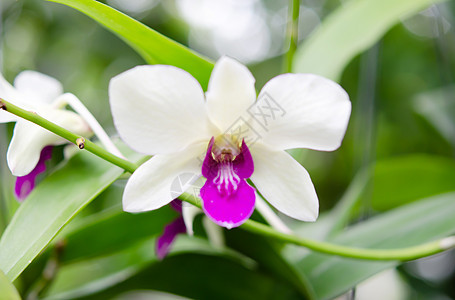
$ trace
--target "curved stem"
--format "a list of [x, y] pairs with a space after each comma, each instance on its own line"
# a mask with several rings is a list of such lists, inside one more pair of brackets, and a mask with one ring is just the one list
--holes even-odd
[[290, 73], [292, 69], [292, 65], [295, 52], [297, 47], [298, 37], [298, 24], [299, 18], [300, 0], [289, 0], [288, 24], [286, 30], [286, 43], [290, 46], [285, 56], [284, 69], [285, 73]]
[[[412, 260], [432, 255], [455, 247], [455, 235], [435, 241], [411, 247], [396, 249], [366, 249], [356, 248], [325, 242], [309, 239], [277, 231], [270, 227], [261, 223], [251, 220], [247, 220], [240, 228], [259, 234], [271, 237], [281, 241], [305, 247], [309, 249], [323, 253], [358, 259], [375, 260], [386, 260], [405, 261]], [[83, 138], [39, 116], [35, 113], [24, 110], [0, 98], [0, 108], [14, 114], [38, 125], [62, 137], [75, 144]], [[114, 164], [132, 173], [138, 168], [134, 163], [120, 158], [91, 142], [84, 140], [85, 149], [105, 160]], [[188, 193], [184, 193], [178, 198], [201, 208], [201, 200], [193, 195]]]
[[35, 113], [23, 109], [1, 98], [0, 99], [0, 108], [40, 126], [67, 140], [72, 143], [78, 145], [80, 149], [85, 149], [90, 152], [109, 162], [118, 166], [131, 173], [135, 171], [137, 167], [135, 164], [127, 160], [121, 158], [107, 151], [91, 141], [85, 139], [81, 136], [75, 134], [58, 125], [55, 124], [47, 120]]
[[[358, 259], [375, 260], [408, 261], [432, 255], [446, 250], [455, 247], [455, 237], [451, 236], [443, 239], [411, 247], [396, 249], [368, 249], [356, 248], [325, 242], [305, 238], [277, 231], [270, 227], [258, 222], [251, 220], [247, 220], [240, 228], [256, 233], [274, 238], [281, 241], [305, 247], [312, 250], [323, 253]], [[185, 193], [179, 198], [198, 207], [201, 207], [201, 201], [190, 194]]]

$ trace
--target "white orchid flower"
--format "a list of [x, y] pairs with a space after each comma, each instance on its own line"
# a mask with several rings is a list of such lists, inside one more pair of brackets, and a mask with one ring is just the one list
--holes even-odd
[[322, 77], [310, 74], [282, 74], [270, 80], [256, 98], [255, 79], [247, 68], [231, 58], [223, 57], [215, 64], [205, 95], [196, 79], [186, 72], [173, 66], [157, 65], [138, 66], [115, 77], [110, 81], [109, 92], [111, 108], [115, 125], [121, 138], [132, 148], [138, 152], [154, 156], [138, 168], [126, 185], [123, 197], [124, 211], [139, 212], [157, 209], [171, 202], [176, 197], [175, 190], [171, 193], [173, 181], [182, 173], [193, 173], [202, 175], [207, 179], [200, 192], [203, 210], [212, 221], [227, 228], [238, 226], [250, 217], [255, 207], [255, 189], [246, 182], [249, 177], [258, 190], [270, 204], [283, 213], [298, 220], [315, 221], [318, 215], [318, 199], [308, 172], [284, 150], [294, 148], [306, 148], [325, 151], [335, 150], [339, 147], [344, 136], [350, 116], [351, 106], [348, 95], [338, 84]]
[[[79, 135], [90, 137], [93, 133], [90, 125], [78, 113], [63, 109], [68, 103], [81, 103], [74, 95], [68, 93], [64, 94], [62, 86], [56, 79], [34, 71], [22, 71], [15, 79], [13, 87], [0, 75], [0, 97], [24, 109], [32, 111], [52, 122]], [[35, 124], [2, 110], [0, 114], [0, 123], [11, 122], [16, 122], [12, 139], [7, 152], [7, 159], [8, 165], [13, 175], [18, 176], [16, 183], [15, 192], [19, 200], [23, 200], [34, 188], [36, 177], [46, 169], [45, 161], [51, 158], [52, 146], [66, 144], [68, 141]]]

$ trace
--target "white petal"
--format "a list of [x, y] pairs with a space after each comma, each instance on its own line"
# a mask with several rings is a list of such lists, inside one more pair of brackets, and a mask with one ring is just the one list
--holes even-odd
[[194, 219], [198, 214], [203, 213], [203, 211], [197, 207], [183, 201], [182, 206], [182, 216], [186, 227], [187, 233], [188, 235], [193, 236], [194, 233], [193, 228], [193, 223]]
[[[9, 168], [14, 176], [24, 176], [31, 172], [35, 167], [39, 160], [41, 150], [48, 145], [60, 145], [68, 142], [68, 141], [35, 124], [25, 120], [21, 120], [16, 123], [12, 139], [7, 152], [7, 160]], [[42, 116], [51, 121], [77, 134], [88, 136], [92, 133], [84, 121], [76, 114], [69, 111], [48, 109], [37, 112]]]
[[[7, 80], [0, 74], [0, 98], [2, 98], [10, 102], [14, 102], [17, 97], [18, 99], [17, 93], [15, 90]], [[14, 115], [5, 111], [1, 110], [0, 113], [0, 123], [15, 122], [18, 118]]]
[[24, 120], [19, 120], [15, 126], [13, 136], [8, 149], [7, 158], [8, 165], [11, 171], [14, 176], [24, 176], [30, 173], [36, 166], [39, 160], [41, 151], [45, 146], [57, 143], [64, 140], [53, 134], [51, 134], [46, 130], [34, 124]]
[[207, 116], [202, 88], [197, 81], [187, 72], [172, 66], [154, 65], [156, 66], [139, 66], [125, 72], [111, 79], [109, 89], [110, 103], [115, 125], [121, 137], [130, 147], [139, 152], [148, 154], [171, 153], [179, 151], [190, 144], [198, 140], [208, 141], [212, 135], [210, 123]]
[[19, 119], [16, 116], [3, 110], [0, 110], [0, 123], [16, 122]]
[[311, 179], [307, 171], [287, 153], [281, 150], [273, 150], [266, 146], [257, 142], [251, 149], [253, 157], [255, 169], [251, 179], [259, 191], [270, 204], [283, 213], [293, 218], [305, 221], [314, 221], [317, 219], [319, 207], [318, 199]]
[[10, 101], [15, 101], [7, 98], [10, 98], [16, 96], [17, 93], [13, 86], [4, 78], [2, 74], [0, 74], [0, 98], [5, 98], [5, 100]]
[[[306, 148], [328, 151], [337, 149], [340, 145], [347, 127], [351, 110], [351, 105], [348, 94], [335, 82], [313, 74], [282, 74], [269, 81], [261, 91], [256, 106], [261, 109], [249, 110], [255, 113], [256, 120], [262, 124], [264, 132], [261, 142], [277, 149]], [[261, 112], [268, 115], [261, 117]]]
[[223, 249], [226, 247], [225, 239], [224, 238], [223, 227], [220, 226], [216, 224], [210, 219], [206, 216], [205, 215], [202, 219], [202, 223], [210, 243], [214, 248]]
[[206, 151], [207, 143], [197, 143], [192, 145], [180, 152], [169, 154], [159, 154], [154, 156], [138, 168], [131, 176], [126, 185], [123, 197], [123, 210], [130, 212], [139, 212], [157, 209], [167, 204], [182, 194], [196, 180], [200, 177], [202, 164], [198, 157]]
[[63, 93], [63, 88], [60, 82], [54, 78], [38, 72], [29, 70], [21, 72], [15, 79], [14, 84], [16, 89], [21, 95], [23, 101], [30, 103], [36, 103], [37, 102], [51, 104], [57, 97]]
[[228, 57], [222, 57], [217, 62], [212, 72], [209, 83], [206, 95], [209, 114], [211, 119], [218, 127], [224, 131], [230, 128], [242, 114], [246, 113], [247, 109], [253, 104], [256, 98], [255, 84], [255, 80], [250, 71], [243, 65], [235, 60]]

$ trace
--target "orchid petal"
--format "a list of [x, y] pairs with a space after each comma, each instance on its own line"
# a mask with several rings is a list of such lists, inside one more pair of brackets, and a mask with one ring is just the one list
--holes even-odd
[[202, 213], [202, 210], [188, 203], [183, 203], [182, 206], [182, 216], [186, 227], [187, 233], [187, 234], [191, 236], [194, 234], [193, 227], [193, 223], [195, 218], [198, 214]]
[[255, 80], [250, 71], [242, 64], [231, 58], [224, 56], [217, 61], [211, 75], [206, 95], [208, 111], [211, 119], [223, 132], [230, 128], [242, 114], [246, 112], [249, 106], [253, 104], [256, 98], [255, 84]]
[[215, 184], [211, 180], [207, 180], [206, 184], [202, 188], [200, 192], [203, 203], [203, 210], [208, 217], [214, 222], [219, 225], [230, 229], [241, 225], [250, 217], [254, 210], [255, 204], [255, 189], [250, 186], [245, 180], [241, 180], [235, 193], [220, 193]]
[[139, 66], [118, 75], [111, 80], [109, 88], [110, 103], [115, 125], [121, 137], [130, 147], [139, 152], [147, 154], [170, 153], [179, 151], [197, 140], [208, 140], [213, 134], [214, 129], [207, 116], [202, 88], [195, 78], [185, 71], [172, 66], [157, 65], [153, 66]]
[[23, 201], [31, 192], [35, 187], [37, 176], [46, 171], [46, 161], [52, 158], [52, 152], [53, 146], [47, 146], [42, 149], [39, 161], [34, 169], [27, 175], [16, 178], [15, 189], [15, 195], [19, 201]]
[[[205, 151], [206, 143], [196, 143], [179, 152], [170, 154], [160, 154], [156, 155], [142, 165], [135, 171], [127, 182], [123, 196], [123, 210], [130, 212], [139, 212], [157, 209], [169, 203], [174, 199], [181, 195], [199, 177], [201, 166], [201, 162], [196, 158]], [[187, 178], [187, 174], [192, 175]]]
[[0, 74], [0, 97], [4, 98], [8, 100], [13, 101], [13, 100], [7, 98], [16, 98], [17, 96], [17, 92], [13, 86], [4, 78], [2, 74]]
[[267, 146], [257, 143], [251, 149], [254, 158], [255, 166], [255, 171], [252, 176], [251, 179], [258, 190], [270, 204], [283, 213], [291, 217], [299, 220], [311, 222], [316, 220], [318, 215], [319, 205], [317, 195], [310, 177], [307, 171], [287, 153], [281, 150], [276, 150], [272, 149]]
[[245, 142], [246, 141], [242, 141], [241, 150], [240, 154], [234, 159], [233, 163], [234, 167], [234, 171], [239, 177], [244, 179], [246, 178], [250, 178], [254, 171], [254, 164], [252, 156], [248, 147]]
[[351, 110], [351, 105], [347, 93], [336, 83], [323, 77], [311, 74], [282, 74], [270, 80], [262, 89], [255, 107], [250, 108], [250, 113], [254, 113], [257, 121], [263, 126], [262, 142], [275, 149], [308, 148], [318, 150], [329, 151], [337, 149], [340, 145], [345, 133], [348, 123]]
[[162, 236], [159, 236], [156, 242], [156, 254], [159, 259], [164, 259], [170, 251], [172, 244], [177, 236], [178, 235], [186, 232], [185, 225], [183, 219], [180, 215], [179, 217], [169, 224], [165, 226]]
[[[62, 138], [35, 124], [25, 120], [21, 120], [16, 123], [12, 139], [7, 152], [7, 160], [9, 168], [14, 176], [24, 176], [30, 173], [35, 167], [39, 160], [41, 151], [45, 146], [52, 145], [60, 145], [68, 142]], [[90, 128], [86, 124], [78, 115], [70, 111], [50, 109], [42, 110], [38, 113], [50, 121], [71, 131], [84, 136], [91, 134]]]
[[223, 232], [223, 228], [214, 223], [210, 220], [210, 218], [204, 216], [202, 219], [202, 224], [207, 235], [208, 240], [212, 247], [220, 249], [225, 249], [226, 245]]
[[[0, 74], [0, 98], [4, 98], [6, 100], [13, 102], [18, 98], [18, 96], [17, 92], [11, 84]], [[6, 111], [2, 110], [0, 110], [0, 123], [14, 122], [18, 120], [18, 117]]]
[[59, 96], [63, 93], [63, 88], [60, 82], [54, 78], [44, 74], [34, 71], [28, 70], [22, 72], [15, 78], [14, 85], [16, 89], [21, 95], [21, 100], [27, 103], [36, 104], [41, 103], [50, 104]]
[[4, 110], [1, 110], [0, 108], [0, 123], [17, 122], [19, 118], [16, 116]]

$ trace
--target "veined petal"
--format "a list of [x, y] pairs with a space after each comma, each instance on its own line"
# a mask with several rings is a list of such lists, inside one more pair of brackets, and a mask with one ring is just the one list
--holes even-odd
[[[7, 156], [7, 160], [9, 168], [14, 176], [24, 176], [30, 173], [36, 166], [39, 160], [41, 151], [45, 146], [52, 145], [62, 145], [68, 141], [35, 124], [25, 120], [19, 120], [15, 126], [13, 136], [8, 149]], [[71, 131], [84, 136], [91, 135], [91, 130], [83, 120], [76, 114], [70, 111], [50, 109], [41, 109], [38, 113], [47, 119]]]
[[21, 100], [27, 103], [37, 104], [35, 102], [50, 104], [59, 96], [63, 93], [63, 88], [60, 82], [54, 78], [44, 74], [34, 71], [28, 70], [22, 72], [15, 78], [14, 85], [16, 89], [21, 95]]
[[139, 66], [125, 72], [111, 79], [109, 90], [110, 103], [115, 125], [121, 137], [130, 147], [139, 152], [148, 154], [171, 153], [179, 151], [194, 142], [201, 140], [209, 140], [213, 133], [214, 129], [207, 116], [202, 88], [195, 78], [185, 71], [172, 66], [155, 65], [153, 66]]
[[[206, 143], [197, 143], [191, 145], [182, 151], [170, 154], [159, 154], [154, 156], [149, 160], [143, 164], [135, 171], [127, 182], [123, 196], [123, 210], [130, 212], [139, 212], [157, 209], [169, 203], [185, 191], [199, 177], [201, 166], [201, 162], [196, 158], [205, 152]], [[194, 174], [189, 181], [180, 179], [187, 178], [187, 173]]]
[[219, 225], [230, 229], [239, 226], [249, 218], [253, 212], [255, 207], [255, 189], [248, 184], [245, 180], [241, 180], [238, 185], [236, 192], [228, 194], [226, 193], [220, 193], [217, 187], [212, 181], [208, 180], [202, 188], [200, 192], [203, 200], [203, 210], [208, 217], [214, 222]]
[[283, 213], [293, 218], [304, 221], [315, 221], [318, 215], [319, 205], [317, 195], [310, 177], [307, 171], [287, 153], [281, 150], [274, 150], [257, 142], [250, 150], [252, 151], [255, 164], [255, 170], [251, 178], [253, 182], [258, 190], [270, 204]]
[[246, 112], [249, 106], [253, 104], [256, 98], [255, 84], [255, 80], [250, 71], [245, 66], [233, 59], [228, 57], [221, 57], [217, 62], [212, 72], [206, 94], [208, 111], [211, 119], [223, 132], [230, 128], [242, 114]]
[[347, 127], [351, 110], [351, 105], [348, 94], [336, 83], [323, 77], [311, 74], [282, 74], [270, 80], [261, 91], [257, 103], [260, 113], [268, 114], [258, 121], [263, 125], [264, 129], [261, 142], [275, 149], [308, 148], [318, 150], [329, 151], [337, 149], [340, 145]]

